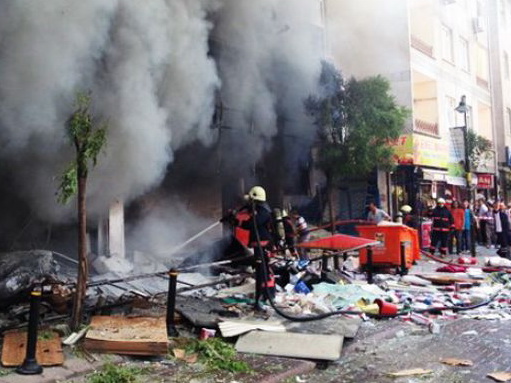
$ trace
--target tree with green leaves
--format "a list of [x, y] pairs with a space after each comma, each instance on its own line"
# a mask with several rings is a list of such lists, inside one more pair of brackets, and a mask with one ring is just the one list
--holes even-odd
[[367, 176], [374, 168], [389, 169], [393, 166], [393, 148], [389, 145], [389, 141], [397, 139], [401, 133], [409, 113], [406, 108], [398, 106], [390, 92], [390, 84], [383, 76], [376, 76], [359, 80], [352, 78], [346, 82], [338, 69], [331, 63], [323, 62], [319, 83], [319, 93], [308, 97], [305, 101], [305, 110], [312, 117], [318, 133], [318, 151], [317, 166], [325, 175], [331, 223], [334, 222], [332, 195], [335, 186], [351, 177]]
[[77, 194], [78, 228], [78, 274], [71, 321], [71, 326], [74, 331], [79, 327], [82, 319], [82, 306], [85, 296], [88, 277], [88, 271], [86, 229], [87, 216], [86, 209], [86, 189], [89, 170], [97, 164], [98, 157], [106, 142], [107, 125], [103, 123], [95, 123], [90, 110], [91, 98], [90, 94], [78, 93], [76, 97], [75, 108], [66, 124], [66, 132], [75, 149], [75, 158], [61, 176], [58, 191], [58, 199], [60, 203], [65, 204], [69, 202], [73, 196]]
[[469, 161], [471, 170], [475, 170], [481, 165], [485, 163], [493, 158], [493, 146], [492, 141], [480, 135], [469, 129], [467, 129], [467, 144]]

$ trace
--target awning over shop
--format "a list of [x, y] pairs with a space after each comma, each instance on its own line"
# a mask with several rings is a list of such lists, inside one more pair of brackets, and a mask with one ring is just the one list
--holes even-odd
[[447, 175], [446, 178], [446, 182], [451, 185], [460, 186], [466, 186], [466, 179], [462, 177], [455, 176], [451, 176]]
[[428, 169], [423, 169], [423, 179], [425, 180], [441, 182], [446, 182], [447, 172], [447, 171], [436, 170]]

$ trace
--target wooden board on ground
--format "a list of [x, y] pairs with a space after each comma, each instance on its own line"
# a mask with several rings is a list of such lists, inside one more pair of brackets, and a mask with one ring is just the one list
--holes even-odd
[[166, 320], [162, 317], [135, 317], [113, 316], [93, 316], [91, 322], [91, 327], [86, 336], [84, 344], [85, 348], [89, 351], [133, 355], [159, 355], [166, 354], [168, 350], [168, 340], [166, 328]]
[[238, 352], [299, 358], [323, 360], [335, 360], [340, 359], [343, 341], [343, 337], [339, 335], [329, 335], [307, 334], [284, 332], [285, 333], [275, 332], [253, 331], [240, 337], [237, 342], [235, 347]]
[[[4, 337], [2, 351], [2, 365], [6, 367], [14, 367], [22, 364], [26, 356], [27, 332], [16, 330], [4, 332]], [[61, 340], [58, 334], [54, 332], [49, 333], [52, 337], [49, 339], [38, 339], [36, 350], [36, 359], [41, 366], [53, 366], [62, 365], [64, 362], [64, 357], [61, 344]]]

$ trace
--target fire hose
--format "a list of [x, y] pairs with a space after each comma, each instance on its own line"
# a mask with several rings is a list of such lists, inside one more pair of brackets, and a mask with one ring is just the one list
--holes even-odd
[[[252, 218], [256, 240], [259, 252], [261, 258], [264, 283], [264, 287], [267, 299], [274, 311], [279, 315], [286, 319], [296, 322], [307, 322], [319, 320], [338, 315], [359, 315], [364, 314], [359, 311], [349, 310], [338, 310], [321, 314], [305, 316], [293, 316], [281, 310], [276, 304], [266, 281], [269, 281], [268, 267], [261, 242], [259, 231], [257, 225], [254, 206], [252, 206]], [[390, 315], [370, 314], [366, 313], [367, 316], [374, 318], [390, 318], [409, 315], [413, 313], [419, 314], [433, 312], [438, 312], [450, 310], [455, 312], [460, 311], [467, 311], [488, 305], [500, 294], [501, 288], [497, 292], [492, 295], [486, 300], [477, 304], [469, 306], [460, 306], [458, 305], [435, 307], [417, 310], [409, 310]]]

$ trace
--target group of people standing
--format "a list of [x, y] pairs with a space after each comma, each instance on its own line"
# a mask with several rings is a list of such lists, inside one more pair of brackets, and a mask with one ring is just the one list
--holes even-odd
[[438, 246], [441, 255], [454, 254], [454, 248], [457, 255], [465, 252], [469, 253], [473, 241], [489, 248], [494, 245], [498, 249], [497, 253], [502, 256], [507, 256], [511, 237], [511, 213], [504, 203], [489, 203], [483, 198], [478, 198], [473, 208], [467, 199], [462, 202], [456, 201], [447, 201], [443, 198], [439, 198], [435, 207], [428, 214], [432, 221], [431, 241], [430, 252], [434, 254]]

